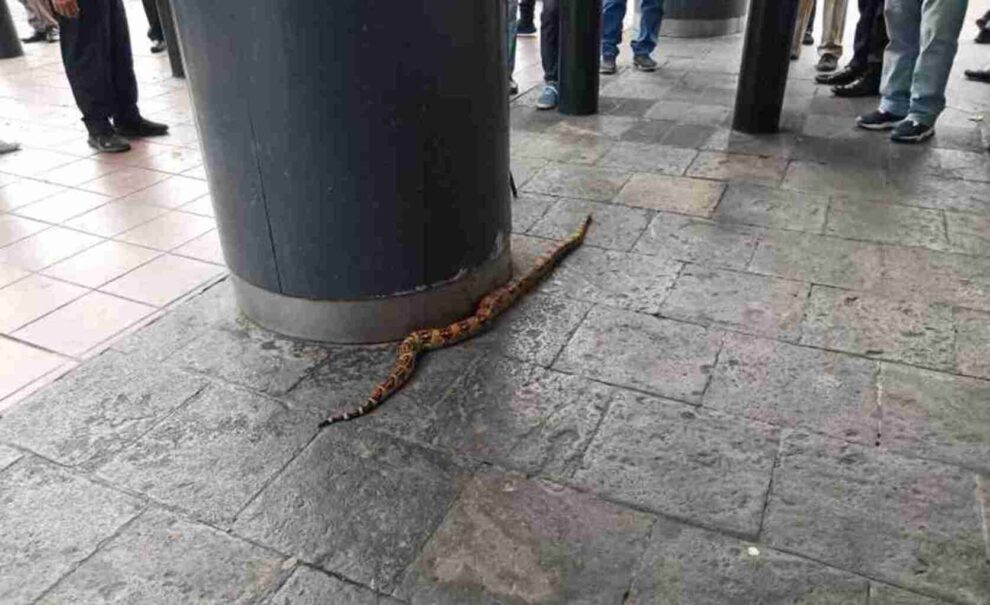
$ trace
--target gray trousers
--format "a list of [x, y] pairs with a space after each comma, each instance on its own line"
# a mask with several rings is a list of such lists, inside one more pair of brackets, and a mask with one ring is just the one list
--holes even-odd
[[23, 4], [28, 16], [28, 24], [37, 32], [45, 32], [50, 26], [34, 9], [26, 0], [19, 0]]

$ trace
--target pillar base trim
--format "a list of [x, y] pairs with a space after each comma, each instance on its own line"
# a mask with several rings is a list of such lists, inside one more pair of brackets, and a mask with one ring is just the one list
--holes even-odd
[[512, 274], [510, 251], [507, 247], [500, 257], [483, 265], [464, 278], [432, 289], [401, 296], [354, 301], [315, 300], [292, 297], [262, 289], [232, 274], [231, 279], [238, 306], [246, 316], [264, 328], [292, 337], [308, 340], [346, 344], [368, 344], [400, 340], [414, 330], [445, 326], [474, 312], [477, 303], [485, 294], [508, 281]]
[[745, 15], [723, 19], [663, 19], [661, 29], [661, 36], [666, 36], [678, 38], [698, 38], [724, 36], [740, 33], [744, 27]]

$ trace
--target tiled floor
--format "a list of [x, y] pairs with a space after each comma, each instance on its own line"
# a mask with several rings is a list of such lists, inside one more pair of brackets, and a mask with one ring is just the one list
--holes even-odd
[[[116, 156], [96, 155], [88, 148], [60, 59], [58, 45], [25, 45], [26, 57], [0, 62], [0, 138], [17, 139], [24, 150], [0, 158], [0, 359], [0, 411], [107, 346], [116, 337], [156, 317], [161, 310], [226, 273], [184, 82], [172, 78], [165, 55], [151, 56], [143, 33], [147, 27], [140, 3], [129, 2], [128, 7], [143, 113], [173, 126], [173, 135], [134, 144], [132, 152]], [[22, 7], [13, 1], [14, 21], [23, 26]]]

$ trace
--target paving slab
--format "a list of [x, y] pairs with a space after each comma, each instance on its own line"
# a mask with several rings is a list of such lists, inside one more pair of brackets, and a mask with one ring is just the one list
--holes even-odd
[[801, 427], [847, 440], [871, 445], [875, 443], [879, 417], [876, 393], [877, 362], [857, 357], [737, 334], [727, 334], [711, 383], [703, 398], [703, 407], [710, 408], [785, 427]]
[[604, 203], [562, 198], [557, 201], [527, 233], [535, 236], [558, 240], [569, 237], [583, 222], [589, 214], [593, 216], [593, 221], [585, 240], [585, 245], [624, 251], [630, 250], [646, 228], [654, 214], [648, 210]]
[[[510, 159], [510, 167], [512, 175], [518, 188], [523, 186], [541, 169], [547, 164], [548, 160], [540, 158], [525, 157], [513, 155]], [[518, 135], [513, 134], [513, 140]]]
[[772, 546], [798, 553], [834, 566], [855, 571], [890, 584], [961, 603], [985, 603], [990, 594], [990, 563], [987, 559], [981, 519], [975, 501], [975, 476], [969, 471], [935, 462], [897, 457], [872, 448], [797, 432], [785, 436], [766, 514], [763, 537]]
[[285, 564], [285, 557], [231, 536], [213, 528], [183, 520], [168, 512], [150, 510], [143, 515], [61, 581], [40, 600], [38, 604], [87, 603], [169, 605], [177, 603], [223, 604], [227, 603], [260, 604], [292, 570]]
[[[553, 133], [513, 132], [511, 139], [511, 154], [513, 158], [524, 158], [548, 160], [555, 162], [567, 162], [573, 164], [593, 164], [605, 154], [614, 143], [608, 139], [595, 136]], [[533, 178], [526, 179], [527, 186], [532, 182]]]
[[883, 267], [882, 291], [892, 297], [941, 302], [990, 312], [990, 264], [979, 257], [943, 253], [920, 248], [886, 246], [883, 250]]
[[173, 369], [147, 363], [110, 351], [63, 377], [50, 388], [41, 391], [22, 402], [0, 419], [0, 439], [29, 449], [61, 464], [91, 467], [101, 464], [137, 439], [205, 388], [206, 380]]
[[882, 443], [884, 448], [905, 455], [941, 461], [990, 474], [990, 381], [968, 378], [886, 363], [882, 363], [879, 379], [880, 404], [883, 417]]
[[723, 196], [715, 213], [714, 220], [718, 222], [737, 223], [765, 227], [774, 229], [821, 233], [824, 227], [829, 197], [823, 194], [787, 190], [743, 183], [732, 183]]
[[990, 313], [965, 310], [956, 310], [956, 368], [959, 373], [982, 378], [990, 379]]
[[304, 566], [300, 566], [272, 599], [270, 605], [400, 605], [399, 601], [381, 595], [363, 587], [345, 582], [323, 572]]
[[721, 224], [702, 219], [661, 212], [656, 215], [632, 250], [644, 254], [661, 256], [672, 259], [734, 269], [744, 269], [752, 256], [758, 242], [763, 234], [761, 230], [746, 226]]
[[383, 592], [391, 591], [399, 574], [411, 563], [422, 546], [440, 523], [449, 507], [467, 480], [470, 471], [453, 463], [446, 456], [352, 424], [339, 424], [329, 427], [271, 483], [240, 515], [233, 529], [234, 533]]
[[946, 605], [948, 601], [941, 600], [880, 583], [875, 582], [871, 582], [869, 600], [869, 605]]
[[578, 136], [594, 136], [614, 139], [618, 137], [637, 123], [635, 118], [627, 116], [619, 116], [600, 113], [595, 115], [575, 116], [569, 116], [548, 129], [548, 133]]
[[19, 451], [8, 446], [0, 445], [0, 473], [6, 468], [12, 465], [22, 457], [22, 453]]
[[489, 473], [472, 481], [406, 574], [395, 595], [416, 605], [523, 603], [570, 603], [579, 604], [620, 603], [628, 587], [634, 565], [645, 547], [654, 518], [648, 515], [627, 510], [566, 488], [525, 479], [519, 476]]
[[630, 177], [629, 172], [609, 168], [587, 167], [578, 165], [553, 163], [546, 166], [525, 185], [524, 190], [537, 193], [598, 201], [607, 201], [614, 197]]
[[237, 513], [316, 433], [316, 424], [311, 416], [292, 413], [272, 400], [227, 385], [211, 385], [194, 401], [158, 425], [140, 439], [114, 456], [98, 469], [98, 474], [110, 481], [147, 495], [156, 500], [191, 512], [195, 517], [217, 525], [228, 525]]
[[764, 545], [740, 540], [661, 518], [656, 524], [650, 544], [639, 566], [626, 602], [630, 605], [652, 605], [658, 603], [688, 603], [700, 605], [720, 605], [728, 603], [795, 603], [823, 605], [866, 605], [869, 584], [866, 579], [816, 562], [779, 552]]
[[553, 367], [569, 373], [574, 373], [615, 385], [628, 387], [683, 401], [699, 402], [710, 377], [722, 339], [722, 333], [698, 326], [620, 310], [598, 307], [590, 312]]
[[911, 207], [900, 205], [884, 204], [849, 196], [833, 196], [826, 226], [826, 234], [842, 238], [908, 246], [920, 246], [942, 251], [950, 249], [943, 214], [940, 210]]
[[[669, 120], [641, 120], [639, 124], [634, 128], [627, 130], [620, 138], [621, 140], [634, 143], [655, 144], [659, 144], [676, 126], [676, 122]], [[641, 99], [634, 100], [647, 106], [644, 110], [641, 106], [636, 109], [644, 113], [655, 104], [655, 100]]]
[[661, 307], [661, 314], [665, 317], [732, 329], [747, 333], [769, 336], [784, 340], [797, 340], [810, 285], [804, 283], [724, 270], [707, 268], [699, 265], [687, 265], [678, 277], [675, 285]]
[[[789, 166], [782, 182], [782, 188], [807, 191], [838, 192], [867, 195], [882, 189], [885, 182], [884, 172], [879, 168], [819, 163], [806, 161], [792, 161]], [[853, 158], [844, 152], [837, 157]]]
[[525, 233], [536, 223], [557, 200], [558, 198], [525, 192], [521, 192], [519, 197], [512, 200], [512, 232], [517, 233]]
[[770, 230], [761, 241], [749, 266], [749, 270], [756, 273], [777, 276], [820, 284], [869, 291], [879, 287], [882, 270], [882, 255], [880, 246], [873, 244], [787, 231]]
[[614, 203], [627, 206], [658, 210], [706, 218], [710, 217], [725, 190], [725, 184], [709, 180], [652, 174], [638, 173], [633, 175], [614, 199]]
[[759, 184], [771, 186], [776, 186], [780, 184], [788, 164], [788, 160], [777, 157], [734, 153], [728, 153], [720, 151], [702, 151], [687, 170], [687, 175], [693, 177]]
[[930, 208], [978, 213], [985, 215], [990, 214], [990, 194], [985, 183], [955, 179], [938, 178], [909, 171], [896, 171], [888, 174], [888, 179], [883, 189], [876, 193], [876, 197], [895, 203]]
[[617, 394], [574, 479], [574, 483], [612, 500], [735, 534], [755, 538], [758, 532], [779, 440], [779, 430], [768, 425], [714, 412], [694, 409], [687, 405], [625, 391]]
[[694, 150], [678, 147], [626, 141], [619, 141], [596, 163], [601, 166], [636, 172], [652, 172], [671, 175], [682, 175], [698, 153]]
[[75, 476], [51, 464], [29, 455], [0, 474], [0, 570], [0, 603], [31, 603], [77, 564], [92, 554], [100, 544], [141, 512], [143, 505], [134, 498]]
[[759, 135], [750, 135], [727, 128], [721, 128], [714, 133], [704, 143], [703, 148], [707, 150], [730, 152], [731, 153], [789, 158], [793, 155], [798, 142], [796, 135], [792, 132], [780, 132], [775, 134]]
[[966, 254], [985, 256], [990, 256], [990, 217], [965, 213], [945, 212], [947, 232], [951, 251]]

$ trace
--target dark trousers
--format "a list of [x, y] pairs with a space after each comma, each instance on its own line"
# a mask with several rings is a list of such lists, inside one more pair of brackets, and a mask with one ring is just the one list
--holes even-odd
[[164, 39], [163, 32], [156, 0], [142, 0], [143, 5], [149, 25], [148, 36], [151, 41], [160, 41]]
[[79, 0], [80, 14], [74, 19], [59, 17], [62, 58], [74, 96], [90, 134], [108, 134], [112, 132], [109, 119], [113, 118], [116, 123], [133, 121], [140, 118], [137, 106], [138, 94], [133, 65], [127, 21], [122, 0]]
[[519, 21], [522, 23], [534, 23], [536, 0], [520, 0], [519, 5]]
[[860, 14], [855, 33], [854, 48], [854, 55], [848, 66], [861, 70], [871, 63], [882, 63], [884, 50], [889, 42], [884, 15], [885, 0], [859, 0], [858, 6]]
[[559, 57], [559, 27], [560, 21], [559, 0], [544, 0], [541, 17], [540, 40], [541, 59], [544, 72], [544, 80], [548, 83], [556, 83], [558, 79]]

